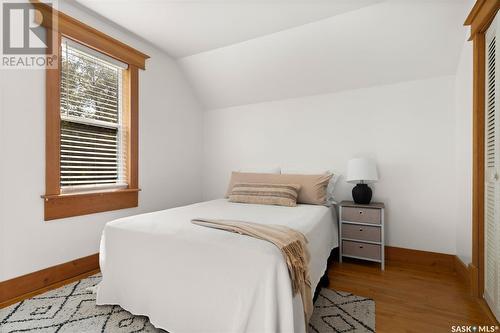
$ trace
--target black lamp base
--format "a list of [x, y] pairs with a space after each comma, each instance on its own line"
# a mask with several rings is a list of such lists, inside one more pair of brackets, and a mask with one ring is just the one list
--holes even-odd
[[358, 204], [366, 204], [366, 205], [370, 203], [372, 196], [372, 191], [370, 187], [366, 184], [362, 184], [360, 183], [355, 186], [352, 190], [353, 201]]

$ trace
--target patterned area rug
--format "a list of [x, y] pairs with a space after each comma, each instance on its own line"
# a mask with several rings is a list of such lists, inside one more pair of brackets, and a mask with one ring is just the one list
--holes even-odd
[[310, 321], [309, 328], [309, 333], [338, 332], [361, 332], [375, 332], [375, 302], [371, 299], [343, 292], [322, 288], [314, 305], [314, 311]]
[[[87, 278], [23, 301], [0, 310], [0, 333], [26, 332], [35, 331], [41, 333], [77, 333], [118, 332], [122, 333], [143, 332], [166, 332], [151, 325], [147, 317], [141, 316], [135, 316], [118, 306], [96, 306], [95, 301], [95, 295], [88, 288], [96, 285], [102, 277], [98, 274]], [[310, 325], [310, 333], [317, 332], [321, 333], [332, 332], [374, 332], [375, 326], [375, 304], [373, 300], [342, 292], [326, 289], [322, 289], [315, 304], [315, 308]]]

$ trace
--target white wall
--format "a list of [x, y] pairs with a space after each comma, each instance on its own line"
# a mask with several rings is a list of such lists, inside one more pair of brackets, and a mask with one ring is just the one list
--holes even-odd
[[[205, 200], [223, 196], [231, 170], [250, 165], [310, 166], [315, 169], [319, 167], [330, 168], [344, 174], [348, 159], [357, 156], [369, 156], [377, 160], [381, 180], [374, 187], [374, 200], [384, 201], [387, 206], [387, 220], [386, 236], [388, 245], [454, 254], [456, 250], [456, 210], [457, 204], [455, 162], [455, 137], [454, 100], [455, 76], [444, 76], [434, 78], [336, 93], [211, 110], [204, 113], [204, 168], [203, 187]], [[349, 199], [352, 186], [341, 179], [337, 185], [336, 194], [338, 200]]]
[[[0, 88], [0, 277], [2, 277], [5, 270], [3, 263], [5, 262], [5, 249], [4, 245], [6, 236], [5, 233], [4, 225], [6, 222], [4, 215], [5, 209], [4, 200], [5, 202], [4, 196], [6, 191], [4, 181], [5, 176], [3, 159], [4, 153], [4, 139], [2, 134], [5, 130], [4, 121], [4, 111], [5, 107], [4, 102], [4, 92], [2, 88]], [[0, 87], [3, 87], [4, 77], [0, 70]]]
[[175, 63], [165, 54], [127, 32], [123, 31], [60, 0], [60, 10], [109, 34], [150, 55], [146, 71], [140, 72], [139, 129], [139, 179], [142, 190], [139, 195], [139, 208], [90, 215], [47, 222], [43, 222], [43, 200], [39, 197], [44, 193], [45, 97], [44, 71], [28, 70], [0, 70], [1, 85], [0, 94], [0, 172], [0, 281], [92, 254], [97, 253], [100, 235], [105, 223], [118, 217], [166, 208], [199, 201], [201, 197], [199, 189], [200, 179], [202, 114], [201, 109], [183, 75]]
[[472, 100], [473, 60], [472, 42], [466, 41], [463, 46], [457, 71], [455, 85], [456, 133], [455, 131], [456, 155], [455, 161], [456, 169], [457, 217], [457, 256], [466, 264], [471, 263], [472, 251], [472, 106]]

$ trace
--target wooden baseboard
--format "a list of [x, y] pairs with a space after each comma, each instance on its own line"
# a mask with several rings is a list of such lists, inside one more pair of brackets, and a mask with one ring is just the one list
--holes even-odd
[[466, 265], [462, 261], [461, 259], [454, 255], [425, 251], [395, 247], [386, 246], [385, 251], [386, 261], [401, 262], [411, 264], [432, 267], [438, 270], [452, 271], [456, 272], [459, 277], [470, 291], [473, 296], [480, 297], [474, 289], [477, 289], [477, 269], [472, 264]]
[[468, 266], [457, 256], [455, 256], [455, 270], [457, 274], [462, 280], [465, 284], [468, 289], [470, 290], [471, 286], [471, 274]]
[[22, 276], [11, 279], [6, 281], [0, 282], [0, 305], [4, 305], [15, 299], [19, 298], [23, 295], [35, 292], [51, 286], [58, 283], [99, 269], [99, 254], [95, 254], [89, 256], [77, 259], [69, 262], [54, 266]]
[[385, 246], [385, 257], [386, 261], [401, 262], [418, 265], [429, 266], [440, 270], [455, 271], [455, 255], [446, 254], [426, 251], [395, 247], [389, 246]]
[[386, 245], [385, 250], [386, 261], [401, 262], [410, 264], [428, 266], [438, 270], [453, 271], [462, 279], [466, 286], [470, 289], [472, 294], [476, 296], [472, 290], [477, 283], [474, 282], [474, 269], [470, 263], [468, 267], [455, 255], [446, 254], [440, 253], [403, 248], [387, 246]]
[[473, 296], [482, 298], [482, 295], [480, 295], [478, 287], [479, 271], [477, 267], [471, 263], [471, 264], [468, 265], [470, 279], [471, 293]]

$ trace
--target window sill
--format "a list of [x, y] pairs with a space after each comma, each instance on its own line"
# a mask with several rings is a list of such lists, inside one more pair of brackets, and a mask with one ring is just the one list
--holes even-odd
[[43, 196], [44, 200], [44, 220], [47, 221], [57, 219], [84, 215], [122, 209], [136, 207], [138, 206], [138, 193], [141, 189], [119, 189], [121, 190], [85, 193], [74, 193], [55, 195], [47, 195]]

